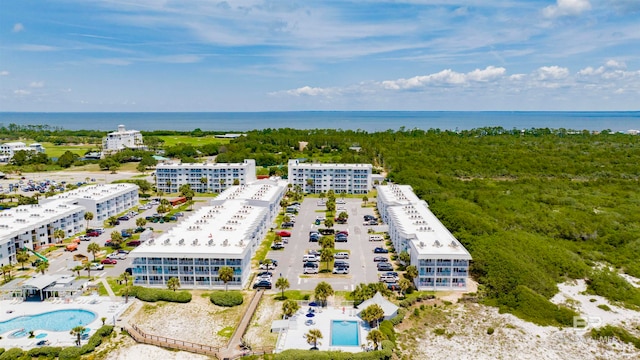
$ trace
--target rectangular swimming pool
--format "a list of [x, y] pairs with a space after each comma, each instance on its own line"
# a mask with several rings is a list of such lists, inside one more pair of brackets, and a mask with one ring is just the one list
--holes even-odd
[[356, 321], [333, 320], [331, 323], [331, 346], [360, 346], [359, 337], [359, 333], [358, 322]]

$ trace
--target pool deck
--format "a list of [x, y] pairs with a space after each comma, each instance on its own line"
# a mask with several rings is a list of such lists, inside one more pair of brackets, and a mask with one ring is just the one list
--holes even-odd
[[[323, 338], [319, 340], [318, 349], [324, 351], [330, 350], [334, 351], [355, 352], [363, 352], [362, 346], [331, 346], [331, 322], [334, 320], [354, 321], [358, 323], [359, 338], [360, 344], [367, 344], [366, 338], [370, 329], [368, 325], [360, 317], [355, 314], [357, 310], [350, 307], [344, 308], [344, 314], [342, 307], [313, 308], [316, 310], [314, 317], [310, 318], [306, 316], [310, 308], [309, 306], [303, 306], [290, 320], [289, 329], [285, 330], [280, 334], [275, 352], [281, 352], [288, 349], [302, 349], [307, 350], [312, 347], [306, 341], [305, 334], [312, 329], [318, 329], [322, 334]], [[310, 319], [316, 323], [312, 325], [306, 325], [305, 322]]]
[[[35, 315], [47, 312], [59, 310], [81, 309], [90, 311], [96, 314], [96, 319], [85, 327], [90, 329], [89, 335], [91, 336], [96, 330], [102, 326], [101, 317], [107, 318], [106, 324], [114, 324], [131, 303], [126, 304], [119, 298], [114, 302], [110, 297], [98, 296], [81, 296], [69, 301], [60, 300], [37, 302], [18, 302], [15, 300], [4, 300], [0, 301], [0, 323], [20, 316], [31, 315]], [[51, 346], [73, 346], [76, 338], [67, 331], [57, 332], [45, 330], [37, 330], [33, 333], [37, 336], [43, 333], [48, 335], [43, 338], [28, 338], [28, 336], [17, 338], [9, 338], [9, 334], [20, 329], [15, 329], [1, 334], [0, 347], [7, 349], [14, 347], [18, 347], [26, 350], [36, 347], [37, 342], [41, 340], [48, 340]], [[84, 339], [82, 344], [87, 343]]]

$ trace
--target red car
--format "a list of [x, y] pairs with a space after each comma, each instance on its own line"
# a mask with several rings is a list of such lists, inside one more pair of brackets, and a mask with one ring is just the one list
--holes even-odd
[[291, 236], [291, 232], [289, 231], [283, 230], [279, 230], [275, 232], [275, 234], [281, 237], [289, 237]]
[[100, 236], [100, 233], [96, 231], [90, 231], [92, 232], [88, 232], [86, 235], [90, 237], [96, 237]]
[[117, 264], [117, 260], [108, 258], [107, 259], [103, 259], [101, 262], [101, 264]]

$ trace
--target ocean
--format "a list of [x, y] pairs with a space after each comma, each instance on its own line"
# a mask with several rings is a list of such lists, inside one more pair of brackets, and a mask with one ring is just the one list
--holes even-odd
[[370, 132], [405, 129], [417, 129], [464, 130], [483, 127], [501, 127], [508, 129], [552, 128], [556, 129], [601, 131], [608, 130], [616, 132], [640, 128], [640, 111], [602, 112], [508, 112], [504, 111], [474, 112], [395, 111], [297, 111], [295, 112], [224, 112], [138, 113], [38, 113], [0, 112], [0, 125], [6, 126], [10, 124], [27, 125], [47, 125], [71, 130], [86, 129], [110, 131], [116, 130], [118, 125], [123, 124], [127, 129], [146, 130], [177, 130], [188, 131], [198, 128], [202, 130], [234, 132], [271, 128], [360, 130]]

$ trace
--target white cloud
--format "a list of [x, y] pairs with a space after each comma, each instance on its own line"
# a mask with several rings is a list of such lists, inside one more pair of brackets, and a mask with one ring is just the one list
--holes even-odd
[[96, 63], [101, 64], [111, 65], [122, 66], [126, 66], [131, 64], [132, 62], [128, 60], [117, 58], [107, 58], [103, 59], [100, 59], [96, 60]]
[[12, 32], [16, 33], [20, 32], [24, 30], [24, 27], [22, 23], [17, 23], [13, 25]]
[[24, 51], [41, 52], [54, 51], [58, 49], [52, 46], [35, 44], [25, 44], [20, 46], [19, 45], [18, 49]]
[[502, 67], [487, 66], [484, 70], [476, 69], [467, 73], [461, 73], [448, 69], [443, 70], [437, 73], [426, 75], [413, 77], [408, 79], [386, 80], [381, 83], [382, 87], [389, 90], [404, 90], [420, 88], [430, 85], [464, 85], [470, 82], [485, 82], [497, 79], [505, 75], [506, 69]]
[[536, 78], [539, 80], [557, 80], [566, 78], [569, 74], [569, 70], [566, 68], [557, 66], [550, 66], [540, 67], [536, 72]]
[[44, 87], [44, 82], [40, 81], [38, 82], [32, 82], [28, 85], [32, 88], [40, 88]]
[[0, 71], [0, 76], [8, 76], [10, 74], [9, 71], [3, 70], [4, 71]]
[[336, 89], [328, 88], [321, 88], [315, 87], [306, 86], [299, 88], [285, 91], [286, 94], [297, 96], [329, 96], [333, 95], [337, 93]]
[[25, 95], [29, 95], [31, 92], [27, 90], [21, 89], [17, 89], [19, 90], [14, 90], [14, 94], [22, 96]]
[[589, 0], [557, 0], [556, 5], [552, 5], [548, 6], [543, 9], [543, 16], [550, 18], [565, 16], [575, 16], [580, 14], [591, 9], [591, 5]]

